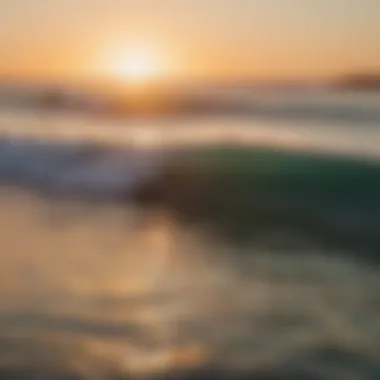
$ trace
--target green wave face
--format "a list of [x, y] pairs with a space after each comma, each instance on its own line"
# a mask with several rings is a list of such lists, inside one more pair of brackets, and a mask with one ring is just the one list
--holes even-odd
[[143, 200], [152, 199], [164, 203], [180, 219], [208, 225], [226, 236], [242, 241], [250, 240], [264, 230], [277, 228], [296, 229], [324, 240], [351, 247], [361, 246], [368, 243], [378, 245], [377, 229], [380, 225], [380, 218], [376, 212], [380, 205], [380, 168], [377, 164], [353, 159], [319, 154], [298, 153], [262, 148], [208, 147], [190, 150], [167, 164], [159, 179], [144, 185], [140, 191]]

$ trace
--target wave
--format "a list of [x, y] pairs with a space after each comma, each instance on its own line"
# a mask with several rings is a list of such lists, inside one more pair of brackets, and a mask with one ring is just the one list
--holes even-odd
[[203, 114], [244, 116], [274, 120], [292, 121], [325, 122], [340, 124], [372, 124], [380, 121], [380, 97], [376, 94], [358, 94], [327, 92], [297, 92], [293, 94], [288, 92], [256, 92], [228, 91], [211, 94], [198, 95], [193, 98], [183, 100], [183, 111], [193, 115], [199, 113]]
[[1, 139], [0, 144], [0, 180], [3, 184], [27, 186], [37, 189], [59, 193], [82, 193], [88, 196], [118, 197], [127, 196], [136, 184], [155, 174], [162, 158], [162, 153], [156, 150], [148, 149], [126, 149], [111, 147], [105, 144], [54, 142], [45, 142], [32, 140], [8, 139]]
[[358, 252], [364, 257], [369, 251], [377, 257], [380, 244], [378, 233], [380, 222], [378, 211], [380, 207], [380, 166], [376, 163], [350, 158], [313, 153], [282, 151], [278, 149], [254, 148], [216, 147], [197, 149], [167, 165], [160, 176], [149, 183], [144, 183], [137, 193], [142, 203], [163, 204], [176, 212], [176, 218], [213, 228], [222, 236], [231, 238], [237, 242], [251, 242], [265, 236], [265, 245], [277, 245], [283, 251], [289, 244], [293, 250], [301, 238], [314, 244], [325, 244]]
[[189, 148], [180, 152], [155, 148], [125, 148], [92, 143], [43, 142], [39, 141], [2, 139], [0, 143], [0, 180], [3, 185], [26, 187], [55, 196], [80, 196], [87, 199], [110, 200], [132, 202], [140, 207], [164, 207], [178, 220], [207, 226], [208, 230], [238, 242], [251, 241], [265, 236], [266, 244], [276, 243], [283, 249], [289, 242], [289, 236], [297, 235], [312, 241], [335, 246], [377, 256], [380, 245], [378, 234], [380, 219], [378, 212], [380, 208], [380, 165], [351, 158], [341, 158], [330, 155], [283, 151], [272, 148], [237, 147]]

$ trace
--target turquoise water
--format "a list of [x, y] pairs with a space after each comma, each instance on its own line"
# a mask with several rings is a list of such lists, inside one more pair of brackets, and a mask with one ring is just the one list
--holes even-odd
[[138, 195], [144, 203], [163, 204], [172, 209], [177, 217], [192, 224], [202, 223], [224, 237], [229, 237], [236, 242], [251, 242], [268, 232], [278, 230], [323, 244], [358, 252], [363, 257], [367, 254], [377, 259], [379, 246], [378, 231], [380, 221], [377, 211], [379, 207], [380, 168], [377, 163], [356, 159], [316, 153], [298, 152], [258, 147], [230, 147], [226, 146], [192, 149], [169, 162], [158, 179], [154, 178], [140, 188]]

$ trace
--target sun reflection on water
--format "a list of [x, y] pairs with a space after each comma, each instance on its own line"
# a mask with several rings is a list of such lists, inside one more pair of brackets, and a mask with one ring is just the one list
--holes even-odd
[[[237, 257], [235, 252], [182, 228], [166, 214], [160, 211], [141, 214], [118, 204], [101, 204], [54, 200], [50, 203], [45, 199], [9, 189], [0, 193], [0, 209], [10, 217], [0, 227], [0, 237], [3, 245], [12, 255], [0, 255], [1, 277], [0, 338], [13, 344], [6, 356], [0, 356], [2, 363], [51, 368], [69, 368], [92, 378], [111, 371], [139, 374], [164, 372], [174, 368], [185, 369], [213, 363], [230, 368], [249, 368], [275, 365], [291, 355], [327, 344], [352, 350], [362, 350], [368, 354], [378, 352], [378, 325], [369, 323], [376, 313], [373, 302], [378, 298], [377, 273], [353, 262], [319, 256], [298, 257], [275, 257], [266, 252]], [[33, 354], [25, 356], [25, 347], [33, 346]], [[363, 327], [358, 327], [359, 318], [364, 321]]]

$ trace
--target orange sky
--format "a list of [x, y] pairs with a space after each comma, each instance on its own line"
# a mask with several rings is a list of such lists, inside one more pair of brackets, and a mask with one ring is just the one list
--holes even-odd
[[4, 75], [58, 78], [112, 77], [113, 62], [135, 45], [156, 51], [158, 56], [168, 66], [165, 75], [182, 78], [287, 77], [322, 77], [357, 69], [380, 69], [380, 1], [376, 0], [2, 0], [0, 18], [0, 74]]

